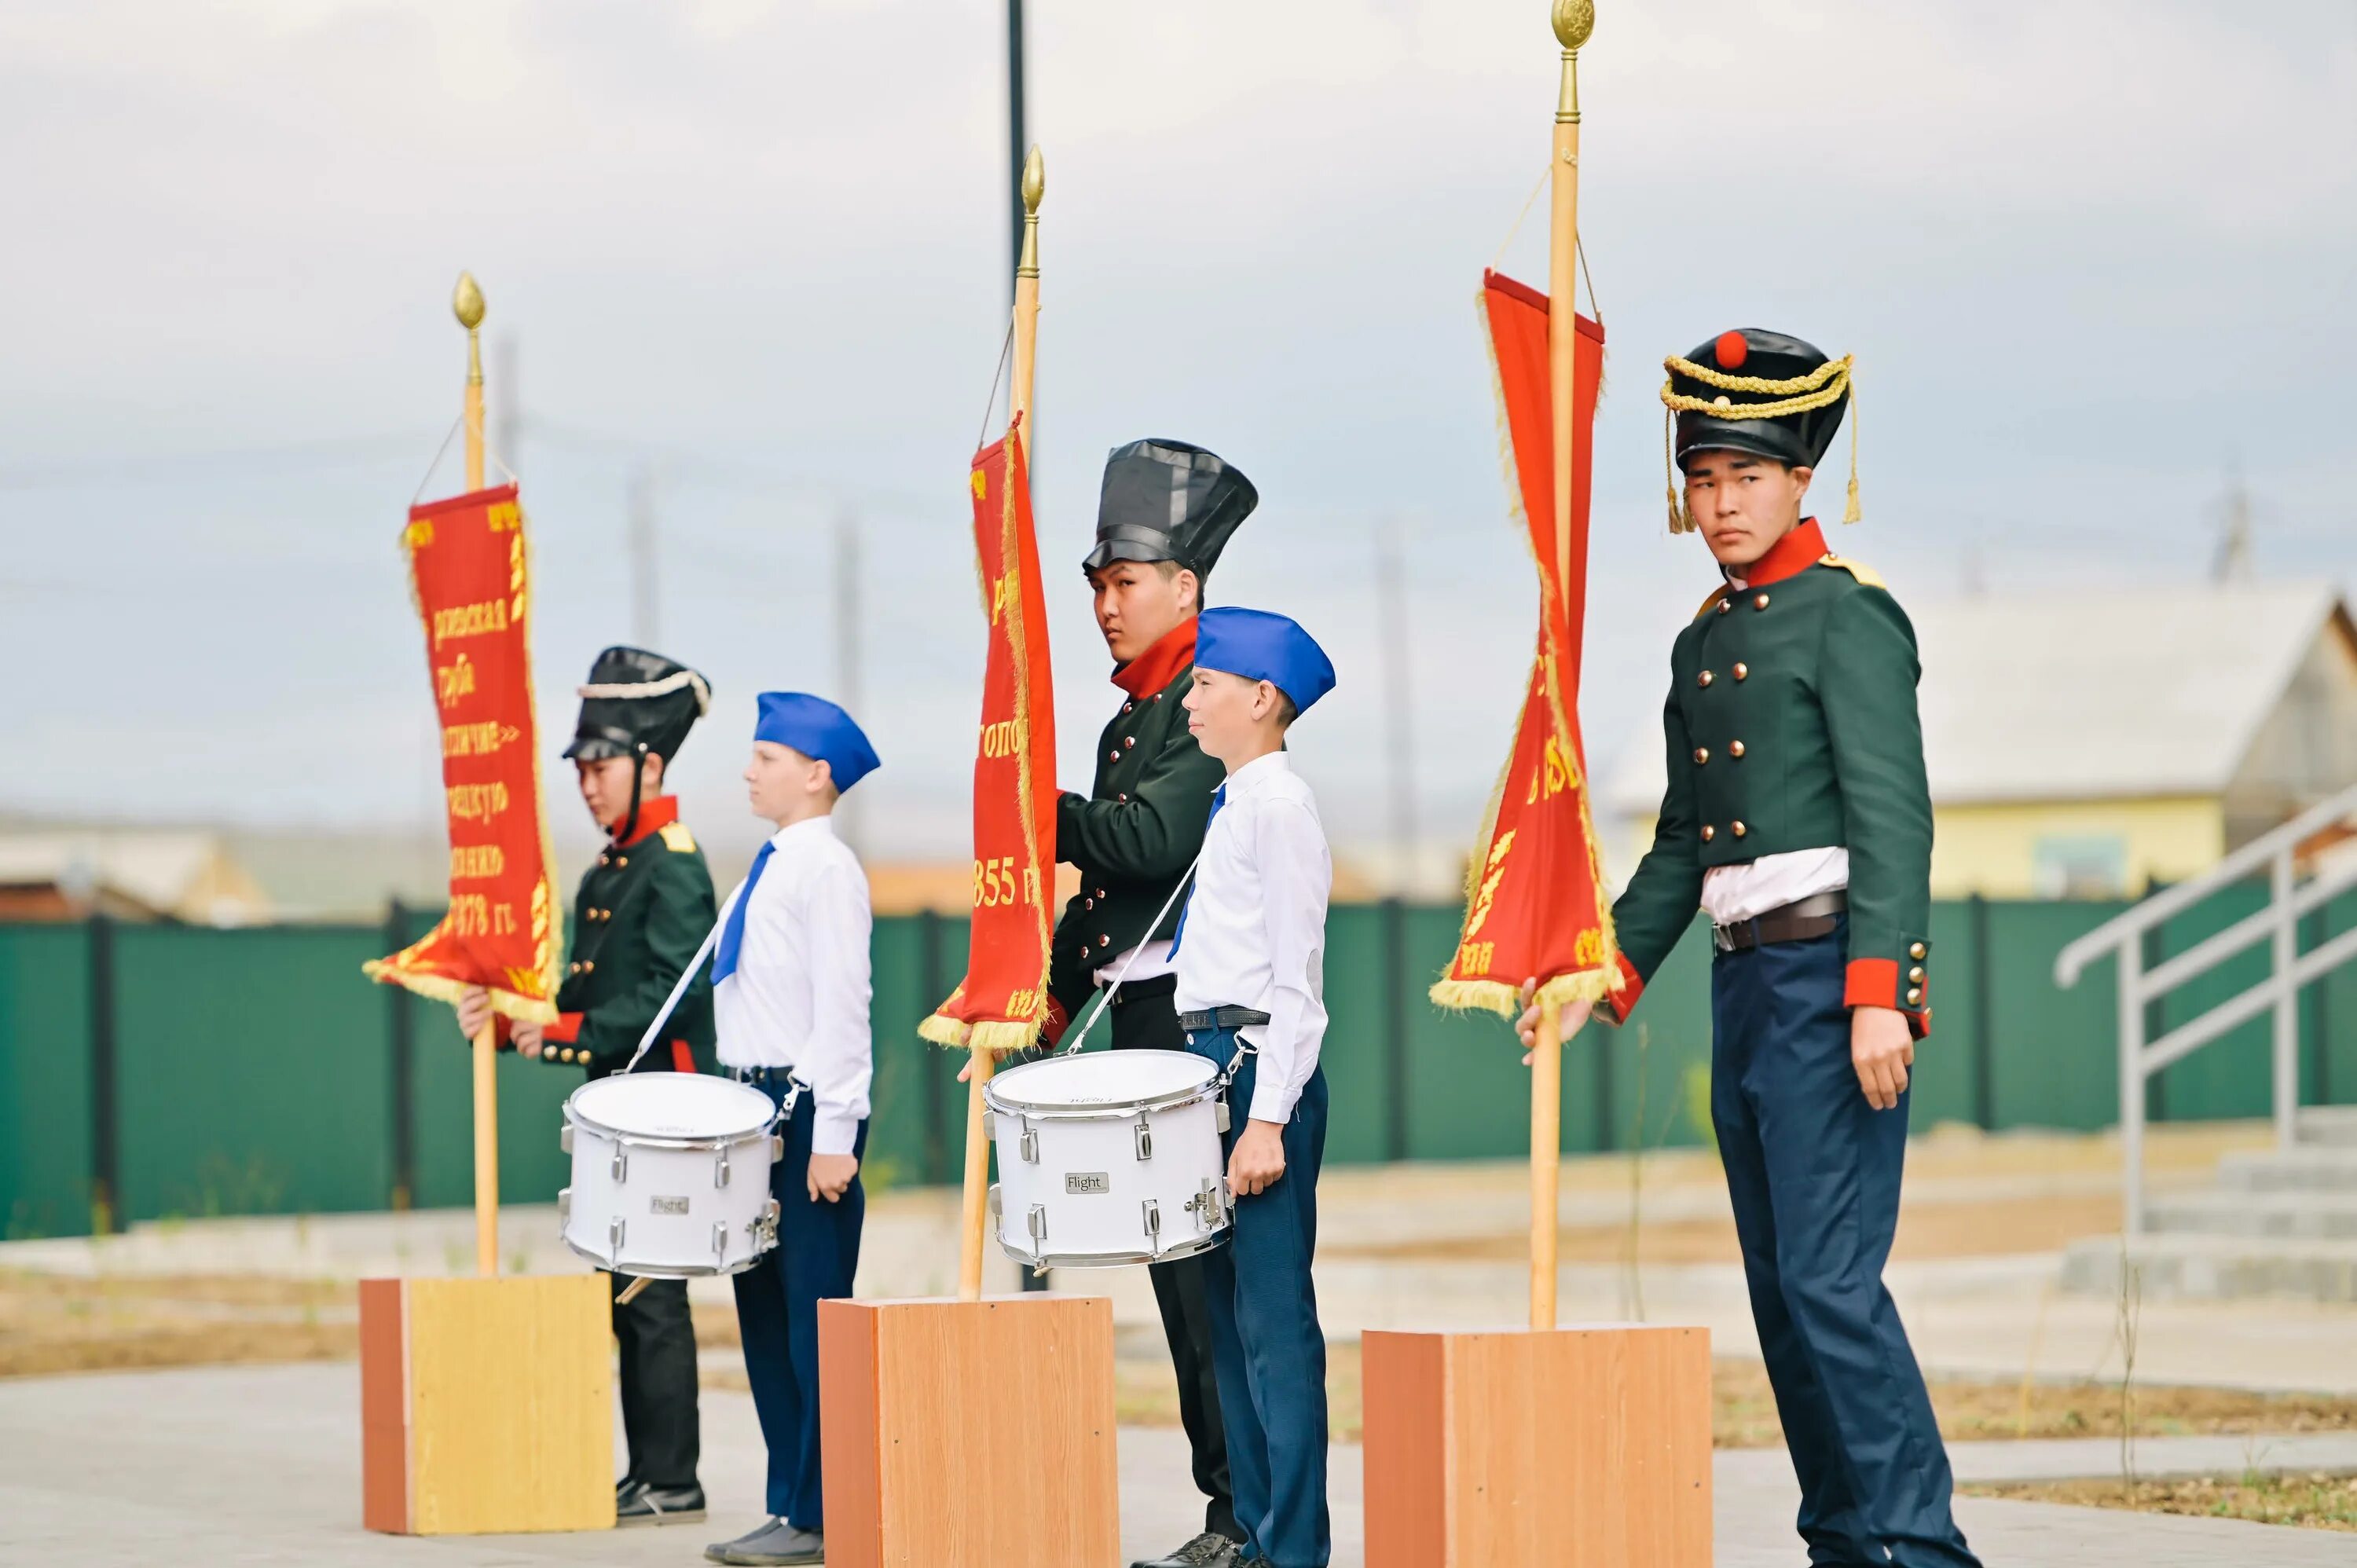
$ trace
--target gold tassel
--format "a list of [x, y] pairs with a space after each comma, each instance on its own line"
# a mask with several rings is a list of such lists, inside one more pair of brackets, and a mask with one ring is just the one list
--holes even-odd
[[1695, 523], [1684, 507], [1674, 458], [1674, 412], [1665, 409], [1664, 436], [1665, 482], [1669, 531], [1674, 536], [1693, 531]]
[[1844, 524], [1854, 524], [1861, 521], [1862, 515], [1859, 497], [1858, 468], [1858, 434], [1859, 417], [1854, 374], [1849, 383], [1849, 417], [1852, 433], [1850, 465]]

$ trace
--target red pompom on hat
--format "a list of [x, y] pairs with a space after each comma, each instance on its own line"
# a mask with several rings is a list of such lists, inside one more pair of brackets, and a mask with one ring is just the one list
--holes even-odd
[[1740, 330], [1729, 330], [1720, 335], [1715, 341], [1714, 354], [1718, 369], [1731, 372], [1740, 369], [1746, 362], [1749, 353], [1749, 345], [1745, 335]]

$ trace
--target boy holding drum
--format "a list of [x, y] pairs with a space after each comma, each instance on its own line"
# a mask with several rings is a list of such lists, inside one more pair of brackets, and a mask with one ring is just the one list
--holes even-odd
[[1194, 681], [1184, 700], [1189, 732], [1227, 773], [1212, 798], [1200, 861], [1175, 941], [1176, 1002], [1189, 1049], [1232, 1069], [1227, 1143], [1233, 1221], [1229, 1245], [1205, 1254], [1212, 1345], [1244, 1568], [1325, 1568], [1329, 1554], [1324, 1341], [1309, 1273], [1316, 1233], [1315, 1188], [1326, 1133], [1327, 1083], [1318, 1059], [1328, 1016], [1321, 1002], [1324, 929], [1331, 880], [1330, 858], [1313, 796], [1283, 749], [1288, 725], [1335, 684], [1332, 664], [1308, 634], [1288, 618], [1249, 609], [1215, 607], [1199, 616]]
[[867, 1125], [872, 1064], [869, 892], [863, 867], [832, 826], [831, 812], [842, 794], [879, 764], [856, 721], [836, 704], [802, 693], [760, 693], [752, 757], [744, 773], [753, 812], [778, 826], [729, 903], [712, 966], [720, 1064], [783, 1106], [784, 1157], [772, 1167], [772, 1190], [780, 1208], [777, 1248], [734, 1279], [748, 1375], [768, 1449], [767, 1520], [746, 1536], [706, 1548], [706, 1559], [721, 1563], [772, 1565], [823, 1562], [817, 1302], [851, 1294], [865, 1209], [858, 1172]]

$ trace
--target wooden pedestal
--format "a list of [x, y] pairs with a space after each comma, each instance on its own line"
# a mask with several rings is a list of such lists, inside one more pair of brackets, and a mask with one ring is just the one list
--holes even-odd
[[1710, 1360], [1706, 1329], [1604, 1324], [1555, 1330], [1465, 1333], [1368, 1332], [1362, 1337], [1366, 1568], [1709, 1568], [1712, 1560]]
[[947, 1564], [1022, 1563], [1023, 1568], [1103, 1568], [1119, 1555], [1112, 1308], [1108, 1298], [1028, 1294], [968, 1303], [948, 1300], [828, 1300], [818, 1306], [826, 1532], [830, 1568], [941, 1568]]
[[594, 1275], [367, 1280], [360, 1284], [364, 1525], [373, 1530], [419, 1534], [514, 1532], [608, 1529], [614, 1525], [610, 1294], [606, 1277]]

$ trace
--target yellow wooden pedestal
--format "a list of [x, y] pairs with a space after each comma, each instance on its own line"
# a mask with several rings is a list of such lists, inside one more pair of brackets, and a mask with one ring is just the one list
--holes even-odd
[[413, 1535], [606, 1530], [614, 1525], [610, 1286], [601, 1274], [496, 1278], [377, 1279], [360, 1284], [365, 1527]]
[[1558, 1329], [1463, 1333], [1368, 1332], [1362, 1337], [1366, 1568], [1708, 1568], [1712, 1561], [1710, 1365], [1707, 1330], [1698, 1327], [1602, 1325]]
[[832, 1300], [819, 1304], [824, 1501], [830, 1568], [942, 1568], [950, 1564], [1020, 1563], [1025, 1568], [1103, 1568], [1119, 1555], [1112, 1309], [1108, 1298], [1028, 1294], [972, 1302]]

